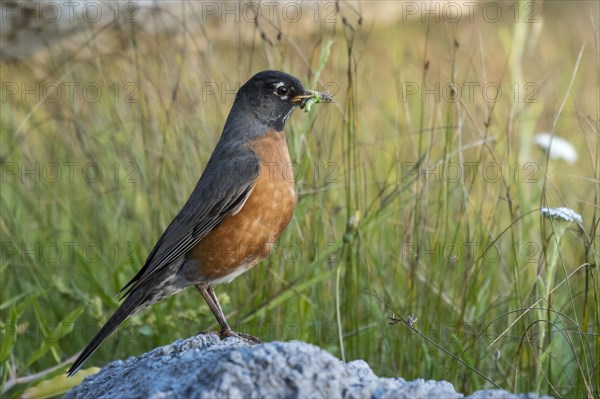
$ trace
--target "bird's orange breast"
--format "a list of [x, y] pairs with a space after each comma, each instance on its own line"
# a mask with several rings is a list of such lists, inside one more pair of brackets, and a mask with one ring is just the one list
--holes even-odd
[[258, 156], [260, 163], [260, 173], [246, 201], [239, 211], [226, 217], [221, 223], [189, 252], [186, 258], [198, 261], [198, 274], [208, 282], [219, 281], [228, 281], [257, 263], [268, 255], [279, 236], [291, 220], [297, 200], [294, 188], [294, 180], [288, 150], [283, 133], [272, 130], [249, 144], [250, 149]]

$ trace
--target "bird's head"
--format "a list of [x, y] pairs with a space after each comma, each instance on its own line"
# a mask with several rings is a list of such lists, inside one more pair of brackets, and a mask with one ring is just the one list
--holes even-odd
[[327, 94], [305, 89], [299, 80], [291, 75], [278, 71], [268, 70], [256, 74], [239, 89], [235, 102], [251, 112], [261, 122], [278, 131], [282, 131], [286, 122], [293, 111], [298, 107], [302, 108], [315, 102], [330, 102], [334, 99]]

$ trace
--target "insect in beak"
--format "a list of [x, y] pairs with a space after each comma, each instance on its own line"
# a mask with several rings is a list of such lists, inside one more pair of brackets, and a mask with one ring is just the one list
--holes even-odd
[[323, 102], [333, 102], [334, 98], [329, 95], [325, 93], [320, 92], [311, 90], [305, 90], [305, 93], [297, 96], [292, 99], [293, 102], [299, 104], [300, 108], [305, 110], [305, 112], [309, 112], [313, 104]]

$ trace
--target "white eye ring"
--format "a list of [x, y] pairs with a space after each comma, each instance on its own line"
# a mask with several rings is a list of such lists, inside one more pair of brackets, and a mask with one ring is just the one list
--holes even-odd
[[280, 82], [276, 84], [275, 85], [276, 90], [275, 90], [274, 94], [278, 96], [284, 100], [285, 100], [289, 99], [287, 95], [289, 91], [288, 87], [285, 86], [285, 84], [286, 83]]

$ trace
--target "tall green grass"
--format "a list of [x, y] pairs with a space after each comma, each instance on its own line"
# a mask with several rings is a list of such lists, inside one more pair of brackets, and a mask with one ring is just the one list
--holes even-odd
[[[495, 385], [513, 391], [536, 391], [560, 397], [597, 396], [600, 349], [599, 283], [597, 269], [600, 85], [598, 29], [585, 15], [594, 3], [582, 3], [586, 8], [547, 4], [538, 24], [516, 24], [508, 17], [492, 25], [478, 18], [472, 23], [402, 23], [383, 29], [352, 17], [322, 30], [322, 38], [310, 35], [235, 45], [225, 43], [204, 48], [188, 35], [182, 40], [134, 33], [121, 50], [93, 57], [53, 58], [51, 64], [2, 63], [2, 81], [34, 86], [35, 82], [93, 84], [103, 92], [93, 101], [76, 89], [73, 102], [64, 93], [61, 99], [8, 96], [0, 114], [2, 177], [0, 226], [2, 233], [0, 315], [2, 334], [0, 353], [2, 384], [52, 368], [79, 351], [118, 305], [114, 295], [135, 273], [164, 229], [189, 195], [213, 149], [234, 96], [227, 92], [259, 70], [273, 68], [287, 71], [323, 89], [334, 89], [338, 104], [316, 106], [309, 115], [297, 112], [288, 124], [287, 134], [300, 200], [293, 219], [268, 260], [217, 291], [233, 328], [259, 336], [263, 341], [299, 339], [319, 345], [346, 360], [362, 358], [380, 375], [449, 380], [463, 393]], [[89, 367], [128, 357], [217, 326], [207, 307], [192, 289], [153, 306], [130, 320], [88, 362]], [[574, 166], [552, 159], [530, 144], [533, 133], [548, 130], [573, 142], [581, 157]], [[540, 215], [540, 207], [569, 206], [583, 215], [583, 225], [560, 226]], [[481, 88], [490, 82], [503, 89], [497, 102], [484, 97]], [[39, 381], [33, 378], [7, 392], [14, 397]], [[441, 91], [449, 81], [464, 89], [460, 97]], [[434, 88], [437, 81], [441, 90], [421, 97], [422, 87]], [[64, 372], [64, 367], [42, 374], [41, 380]], [[407, 85], [420, 88], [417, 94], [407, 95]], [[464, 90], [477, 82], [472, 99]]]

